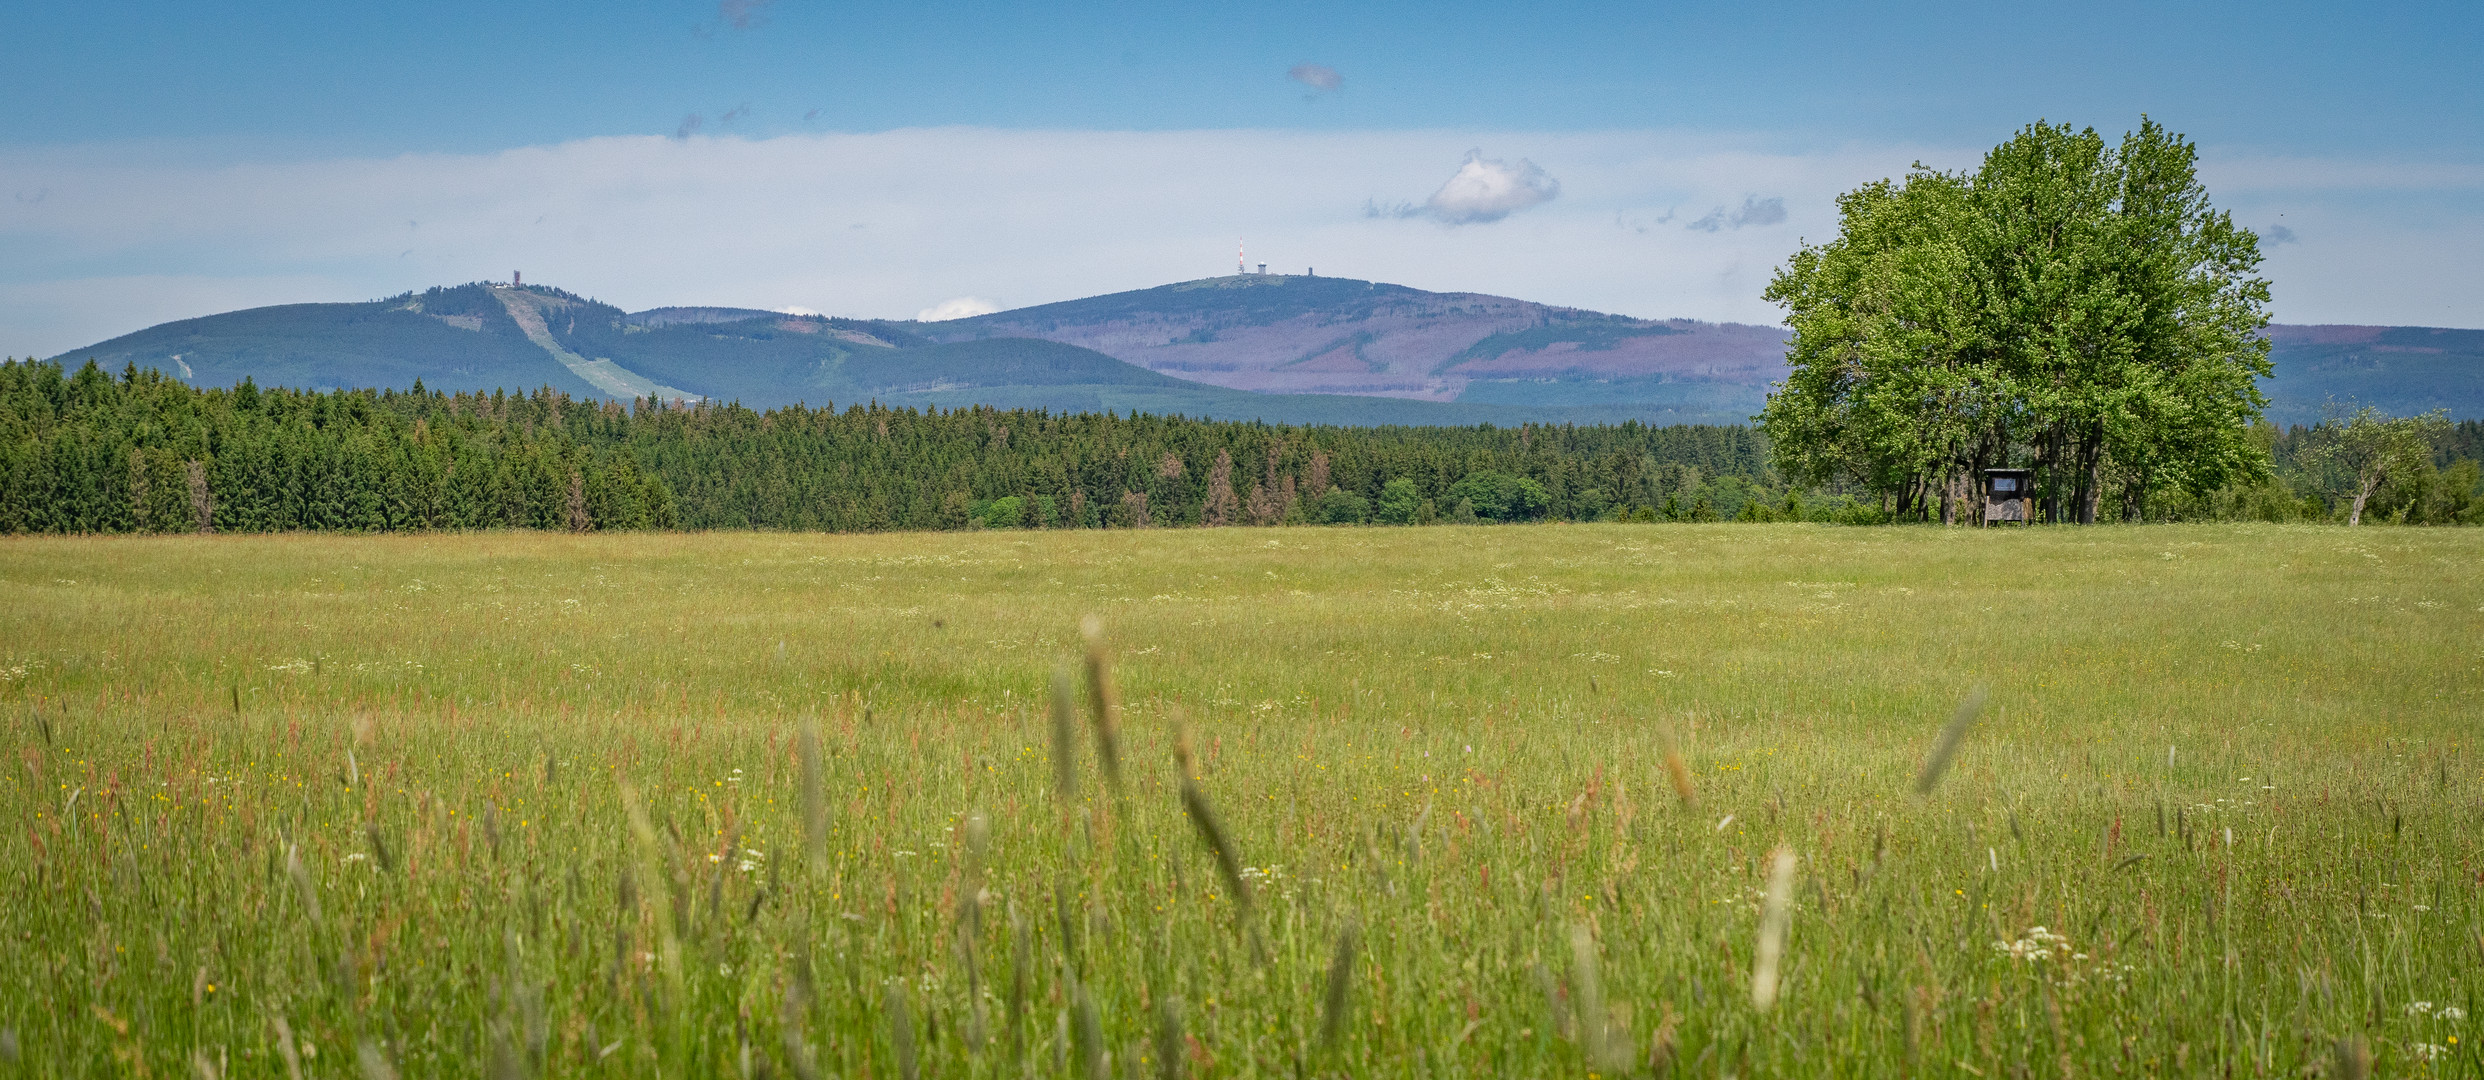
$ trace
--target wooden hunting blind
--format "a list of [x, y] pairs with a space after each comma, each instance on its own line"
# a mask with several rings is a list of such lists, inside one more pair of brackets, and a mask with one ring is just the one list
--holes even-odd
[[2027, 522], [2031, 520], [2032, 469], [1988, 469], [1984, 471], [1985, 489], [1983, 521], [1988, 522]]

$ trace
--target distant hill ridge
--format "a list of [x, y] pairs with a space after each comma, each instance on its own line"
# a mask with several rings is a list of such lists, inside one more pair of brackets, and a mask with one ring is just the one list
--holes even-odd
[[[1438, 293], [1351, 279], [1256, 274], [1222, 277], [1032, 307], [932, 325], [923, 332], [936, 340], [1009, 336], [1035, 337], [1081, 345], [1157, 371], [1242, 390], [1392, 395], [1428, 400], [1529, 404], [1612, 402], [1618, 380], [1623, 399], [1673, 406], [1750, 401], [1783, 372], [1783, 330], [1770, 327], [1632, 318], [1476, 293]], [[1578, 384], [1572, 396], [1542, 389], [1560, 383]]]
[[[229, 385], [247, 376], [264, 385], [470, 389], [554, 387], [578, 397], [736, 400], [755, 407], [877, 400], [886, 404], [1137, 411], [1278, 422], [1384, 424], [1561, 422], [1746, 423], [1784, 371], [1782, 328], [1633, 318], [1474, 293], [1439, 293], [1356, 279], [1256, 274], [1211, 278], [934, 323], [843, 318], [724, 306], [671, 306], [631, 313], [557, 288], [474, 283], [355, 304], [285, 304], [163, 324], [55, 358], [157, 368], [200, 386]], [[2484, 330], [2339, 326], [2271, 326], [2276, 377], [2264, 386], [2278, 422], [2310, 422], [2328, 399], [2360, 401], [2403, 414], [2444, 407], [2460, 418], [2484, 417]]]

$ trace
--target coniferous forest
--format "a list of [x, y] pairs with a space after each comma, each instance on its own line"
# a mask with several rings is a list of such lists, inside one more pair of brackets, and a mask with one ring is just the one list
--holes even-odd
[[[859, 531], [977, 528], [1101, 528], [1552, 520], [1807, 520], [1867, 524], [1893, 519], [1883, 499], [1788, 485], [1770, 470], [1763, 432], [1736, 426], [1298, 427], [1151, 416], [964, 409], [674, 407], [582, 401], [548, 390], [519, 396], [383, 390], [199, 389], [154, 372], [22, 361], [0, 364], [0, 533], [380, 531], [485, 529], [765, 529]], [[2292, 448], [2318, 432], [2260, 428], [2275, 469], [2210, 497], [2164, 505], [2165, 518], [2321, 520], [2337, 505], [2321, 478], [2285, 468]], [[2447, 433], [2435, 469], [2397, 481], [2375, 501], [2370, 519], [2418, 524], [2484, 520], [2474, 459], [2484, 455], [2484, 427], [2469, 420]]]
[[1719, 516], [1718, 499], [1760, 484], [1766, 450], [1756, 431], [1740, 427], [1424, 428], [1289, 427], [1162, 417], [966, 409], [668, 407], [579, 401], [551, 391], [520, 395], [358, 390], [326, 393], [272, 388], [197, 389], [154, 372], [18, 362], [0, 365], [0, 532], [743, 528], [855, 531], [989, 527], [1144, 527], [1381, 521], [1580, 519], [1628, 513]]

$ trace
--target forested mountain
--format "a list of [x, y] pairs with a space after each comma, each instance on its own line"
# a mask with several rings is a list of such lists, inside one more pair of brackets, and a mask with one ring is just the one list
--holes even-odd
[[918, 331], [939, 341], [979, 337], [1035, 337], [1085, 346], [1152, 370], [1217, 385], [1266, 392], [1323, 392], [1540, 407], [1628, 404], [1649, 415], [1741, 421], [1757, 411], [1769, 383], [1784, 371], [1784, 333], [1773, 327], [1630, 318], [1482, 294], [1429, 292], [1385, 283], [1303, 275], [1248, 274], [1214, 278], [1014, 310], [925, 326]]
[[[357, 304], [292, 304], [167, 323], [54, 358], [71, 369], [92, 358], [109, 370], [155, 367], [197, 386], [228, 386], [250, 377], [263, 387], [433, 389], [529, 392], [546, 386], [576, 398], [737, 401], [755, 408], [870, 402], [921, 407], [977, 404], [1074, 412], [1104, 410], [1317, 424], [1746, 423], [1786, 371], [1782, 328], [1627, 318], [1479, 294], [1435, 293], [1371, 281], [1290, 275], [1234, 275], [936, 323], [828, 318], [732, 307], [668, 307], [633, 313], [556, 289], [471, 284]], [[2446, 408], [2457, 418], [2484, 418], [2484, 330], [2284, 325], [2268, 327], [2275, 377], [2263, 384], [2277, 423], [2314, 423], [2330, 399], [2368, 403], [2401, 414]]]
[[2459, 419], [2484, 418], [2484, 330], [2340, 325], [2276, 325], [2268, 328], [2274, 377], [2262, 386], [2272, 403], [2267, 418], [2281, 424], [2310, 424], [2320, 421], [2331, 401], [2371, 405], [2394, 415], [2412, 415], [2443, 408]]
[[1417, 425], [1625, 420], [1645, 412], [1627, 403], [1573, 405], [1463, 404], [1332, 394], [1262, 394], [1174, 378], [1074, 344], [1031, 337], [952, 334], [935, 341], [920, 323], [840, 319], [731, 308], [661, 308], [634, 314], [550, 287], [473, 284], [355, 304], [287, 305], [167, 323], [55, 358], [71, 368], [90, 359], [112, 370], [131, 365], [159, 369], [199, 386], [231, 385], [247, 377], [263, 385], [323, 389], [368, 387], [527, 392], [546, 387], [581, 399], [738, 402], [755, 408], [871, 402], [916, 407], [975, 405], [1060, 411], [1112, 411], [1290, 423]]

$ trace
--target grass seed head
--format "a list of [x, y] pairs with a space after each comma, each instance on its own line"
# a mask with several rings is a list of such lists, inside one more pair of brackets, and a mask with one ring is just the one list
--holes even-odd
[[285, 856], [285, 866], [287, 874], [296, 888], [315, 932], [323, 929], [324, 919], [316, 888], [306, 868], [300, 858], [298, 845], [288, 843]]
[[1572, 1034], [1570, 1014], [1561, 990], [1547, 966], [1537, 957], [1530, 962], [1530, 971], [1545, 1002], [1546, 1010], [1546, 1022], [1549, 1030], [1566, 1038]]
[[1174, 744], [1173, 749], [1179, 779], [1186, 782], [1197, 780], [1199, 775], [1190, 730], [1186, 713], [1176, 707], [1171, 714], [1174, 730]]
[[2348, 1036], [2337, 1041], [2333, 1048], [2329, 1076], [2333, 1080], [2368, 1080], [2372, 1073], [2373, 1056], [2368, 1044], [2360, 1037]]
[[357, 1059], [360, 1072], [364, 1080], [397, 1080], [398, 1073], [381, 1046], [372, 1040], [366, 1039], [357, 1045]]
[[1607, 1025], [1609, 1020], [1602, 996], [1595, 944], [1590, 930], [1584, 924], [1573, 924], [1569, 929], [1569, 941], [1572, 952], [1571, 981], [1571, 1009], [1575, 1016], [1577, 1039], [1583, 1055], [1597, 1068], [1613, 1068], [1615, 1056], [1609, 1044]]
[[1204, 792], [1195, 782], [1185, 781], [1181, 784], [1180, 795], [1185, 811], [1214, 857], [1222, 879], [1239, 906], [1247, 911], [1251, 906], [1253, 899], [1249, 884], [1242, 874], [1242, 865], [1229, 836]]
[[1007, 910], [1011, 936], [1011, 980], [1006, 1005], [1006, 1019], [1010, 1034], [1010, 1057], [1013, 1062], [1024, 1063], [1028, 985], [1032, 960], [1029, 925], [1016, 901], [1010, 900]]
[[1082, 619], [1081, 630], [1084, 646], [1085, 673], [1090, 697], [1091, 717], [1098, 745], [1099, 760], [1109, 784], [1117, 790], [1120, 786], [1119, 747], [1120, 708], [1100, 621], [1096, 616], [1090, 615]]
[[816, 720], [805, 720], [799, 738], [802, 775], [803, 821], [806, 850], [814, 868], [824, 868], [827, 860], [827, 808], [819, 732]]
[[1942, 730], [1917, 780], [1916, 789], [1919, 795], [1929, 795], [1949, 766], [1960, 745], [1987, 699], [1987, 689], [1979, 685], [1959, 705], [1952, 718]]
[[1077, 793], [1077, 775], [1075, 741], [1075, 702], [1070, 680], [1066, 672], [1056, 672], [1051, 683], [1052, 752], [1056, 794], [1065, 806], [1074, 801]]
[[1181, 1080], [1185, 1072], [1185, 1040], [1183, 1026], [1183, 1001], [1178, 995], [1164, 995], [1156, 999], [1156, 1021], [1154, 1052], [1159, 1080]]
[[1675, 739], [1668, 734], [1664, 741], [1664, 765], [1668, 779], [1681, 805], [1686, 808], [1694, 808], [1697, 802], [1693, 780], [1685, 758]]
[[1081, 983], [1072, 986], [1072, 1012], [1075, 1023], [1074, 1039], [1081, 1075], [1088, 1080], [1110, 1080], [1109, 1058], [1098, 1011], [1085, 985]]
[[1780, 845], [1772, 853], [1753, 967], [1751, 995], [1754, 1008], [1762, 1014], [1772, 1009], [1778, 998], [1780, 969], [1790, 917], [1790, 903], [1798, 860], [1790, 848]]
[[891, 979], [886, 986], [887, 1017], [899, 1073], [903, 1080], [919, 1080], [919, 1071], [916, 1050], [915, 1035], [902, 979]]
[[384, 833], [377, 821], [366, 822], [365, 828], [366, 838], [372, 849], [372, 858], [376, 866], [383, 872], [394, 872], [395, 864], [392, 852], [386, 841]]
[[1327, 975], [1324, 992], [1320, 1044], [1323, 1049], [1333, 1048], [1342, 1032], [1349, 999], [1354, 966], [1359, 945], [1360, 924], [1350, 916], [1339, 931]]
[[302, 1080], [301, 1058], [292, 1029], [286, 1017], [281, 1014], [274, 1014], [269, 1018], [277, 1036], [276, 1045], [279, 1055], [286, 1067], [288, 1080]]

